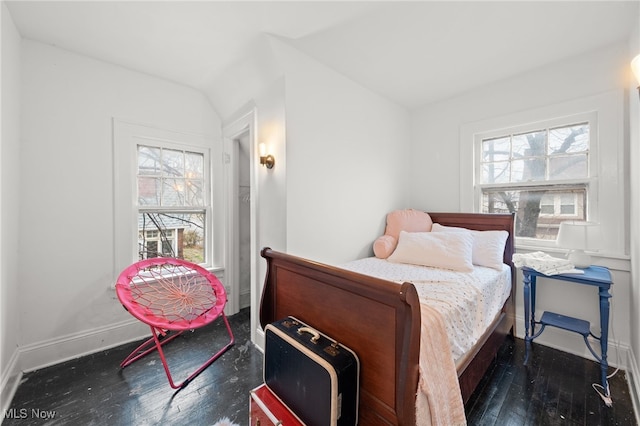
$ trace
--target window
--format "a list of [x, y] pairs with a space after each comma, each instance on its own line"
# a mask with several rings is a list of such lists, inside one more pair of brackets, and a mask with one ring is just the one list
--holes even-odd
[[212, 152], [217, 152], [218, 146], [211, 137], [190, 133], [175, 132], [126, 122], [114, 119], [114, 251], [114, 273], [117, 274], [129, 265], [138, 260], [160, 256], [181, 258], [211, 268], [221, 264], [221, 245], [224, 234], [218, 223], [214, 222], [214, 207], [218, 209], [216, 213], [219, 218], [222, 210], [221, 201], [214, 204], [212, 200], [221, 200], [220, 195], [214, 198], [213, 181]]
[[[603, 256], [626, 256], [629, 248], [628, 231], [629, 222], [627, 201], [628, 187], [628, 160], [625, 156], [625, 91], [616, 89], [589, 96], [527, 109], [528, 99], [514, 99], [511, 105], [490, 105], [481, 115], [490, 118], [472, 119], [459, 128], [460, 169], [459, 204], [461, 211], [507, 211], [516, 213], [516, 246], [526, 250], [554, 250], [557, 225], [549, 222], [581, 218], [600, 223], [603, 237], [598, 252]], [[546, 150], [538, 156], [527, 150], [529, 139], [545, 136]], [[522, 236], [525, 229], [533, 229], [533, 225], [522, 221], [530, 218], [536, 219], [534, 237]], [[542, 165], [542, 170], [524, 170], [527, 161]], [[504, 110], [505, 106], [512, 109], [513, 113], [491, 116], [491, 110]], [[531, 208], [529, 215], [524, 214], [527, 206]], [[540, 203], [536, 204], [535, 196], [539, 197]], [[498, 148], [504, 148], [505, 152], [498, 152]], [[568, 138], [573, 133], [575, 140]], [[492, 148], [489, 141], [495, 141]], [[565, 167], [574, 162], [573, 167]]]
[[592, 139], [593, 116], [575, 117], [569, 118], [522, 126], [476, 135], [477, 153], [476, 174], [479, 208], [480, 212], [510, 212], [516, 215], [516, 237], [540, 240], [556, 240], [560, 222], [566, 220], [587, 220], [589, 199], [593, 196], [591, 184], [594, 176], [590, 168]]
[[138, 255], [139, 259], [162, 256], [180, 258], [196, 263], [203, 263], [205, 258], [205, 232], [207, 212], [205, 206], [205, 153], [186, 150], [166, 148], [161, 146], [137, 145], [137, 161]]

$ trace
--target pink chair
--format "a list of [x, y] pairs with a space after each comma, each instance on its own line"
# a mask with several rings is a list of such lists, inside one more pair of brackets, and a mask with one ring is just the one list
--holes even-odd
[[[153, 351], [158, 351], [171, 387], [177, 389], [185, 386], [234, 344], [234, 337], [226, 317], [223, 311], [227, 300], [225, 289], [216, 276], [198, 265], [179, 259], [158, 257], [140, 261], [129, 266], [119, 275], [116, 285], [117, 296], [127, 311], [137, 319], [150, 326], [153, 336], [133, 351], [120, 365], [122, 369]], [[220, 316], [225, 323], [230, 341], [182, 382], [177, 385], [173, 381], [162, 346], [180, 335], [187, 330], [195, 330], [213, 322]]]

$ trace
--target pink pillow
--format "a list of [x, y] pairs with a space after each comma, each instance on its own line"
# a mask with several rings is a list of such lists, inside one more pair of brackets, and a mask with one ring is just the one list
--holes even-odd
[[385, 235], [391, 235], [397, 239], [399, 236], [401, 231], [414, 232], [430, 232], [433, 223], [431, 217], [426, 213], [422, 211], [411, 209], [406, 209], [404, 210], [397, 210], [388, 214], [387, 215], [387, 221]]
[[380, 237], [374, 242], [373, 249], [376, 257], [384, 259], [391, 255], [395, 249], [397, 244], [399, 235], [401, 231], [414, 232], [429, 232], [433, 223], [430, 216], [426, 213], [422, 211], [411, 209], [398, 210], [388, 213], [386, 219], [386, 224], [385, 235]]
[[376, 257], [383, 259], [387, 258], [394, 250], [397, 244], [397, 239], [389, 235], [385, 235], [380, 237], [374, 242], [373, 246], [373, 250]]

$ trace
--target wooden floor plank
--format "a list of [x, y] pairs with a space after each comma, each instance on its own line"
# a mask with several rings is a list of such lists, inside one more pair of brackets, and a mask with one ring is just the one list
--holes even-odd
[[[198, 425], [209, 426], [225, 416], [242, 426], [248, 425], [248, 391], [262, 383], [262, 353], [250, 343], [249, 309], [229, 318], [237, 344], [178, 393], [171, 389], [157, 354], [153, 354], [121, 370], [119, 364], [138, 344], [126, 345], [25, 374], [3, 422], [2, 426], [55, 425]], [[618, 372], [610, 381], [614, 405], [607, 408], [590, 385], [599, 378], [599, 367], [595, 362], [535, 344], [528, 367], [521, 364], [524, 358], [524, 342], [520, 339], [508, 338], [491, 367], [466, 406], [468, 425], [498, 426], [511, 425], [637, 425], [624, 372]], [[219, 323], [180, 337], [165, 347], [175, 380], [181, 374], [186, 374], [210, 355], [215, 345], [224, 341], [226, 330]]]

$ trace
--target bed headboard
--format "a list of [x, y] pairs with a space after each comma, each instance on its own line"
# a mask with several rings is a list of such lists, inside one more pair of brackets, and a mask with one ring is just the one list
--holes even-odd
[[515, 251], [514, 226], [514, 214], [493, 214], [471, 213], [434, 213], [428, 212], [433, 222], [446, 226], [462, 227], [474, 230], [502, 230], [507, 231], [509, 235], [505, 245], [503, 262], [513, 267], [512, 258]]

